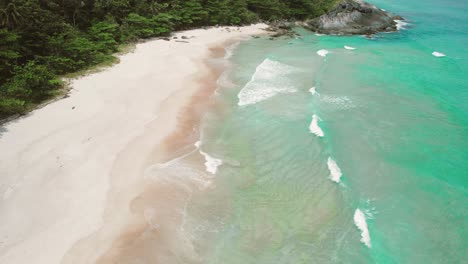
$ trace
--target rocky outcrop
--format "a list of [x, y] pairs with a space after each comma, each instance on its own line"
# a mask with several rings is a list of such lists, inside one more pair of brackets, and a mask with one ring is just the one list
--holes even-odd
[[401, 17], [391, 14], [368, 3], [358, 0], [342, 0], [333, 8], [325, 14], [317, 18], [309, 20], [304, 23], [305, 27], [315, 32], [323, 34], [352, 35], [358, 34], [361, 35], [369, 35], [380, 32], [391, 32], [397, 30], [397, 23], [393, 20], [401, 20]]
[[276, 22], [272, 22], [268, 23], [269, 27], [265, 30], [272, 32], [274, 32], [271, 36], [272, 38], [283, 37], [281, 36], [290, 37], [295, 37], [299, 35], [292, 29], [296, 26], [295, 22], [285, 21], [274, 21]]

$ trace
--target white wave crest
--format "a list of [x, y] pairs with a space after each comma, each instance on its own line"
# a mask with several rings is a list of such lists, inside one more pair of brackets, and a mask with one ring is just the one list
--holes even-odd
[[319, 137], [324, 137], [324, 133], [323, 131], [318, 124], [319, 117], [318, 116], [314, 114], [312, 117], [312, 121], [309, 127], [310, 132], [314, 134]]
[[335, 160], [334, 160], [330, 157], [329, 157], [327, 162], [328, 168], [330, 172], [330, 179], [335, 182], [338, 183], [340, 182], [340, 179], [342, 175], [341, 169], [340, 169]]
[[409, 25], [409, 23], [402, 20], [394, 20], [396, 23], [397, 30], [401, 30], [406, 28], [407, 25]]
[[346, 46], [345, 44], [344, 48], [348, 50], [355, 50], [356, 48], [350, 46]]
[[316, 87], [315, 86], [311, 88], [310, 87], [309, 92], [313, 95], [314, 95], [318, 92], [316, 92]]
[[435, 51], [431, 53], [433, 54], [432, 55], [436, 57], [445, 57], [446, 55], [445, 54], [440, 52]]
[[354, 222], [357, 227], [361, 232], [361, 242], [365, 244], [367, 247], [371, 248], [371, 240], [369, 232], [365, 214], [358, 208], [355, 212], [354, 215]]
[[207, 171], [213, 174], [216, 174], [219, 166], [223, 164], [223, 162], [221, 159], [217, 159], [213, 157], [202, 151], [199, 152], [205, 157], [206, 163], [205, 161], [205, 166]]
[[241, 106], [254, 104], [272, 97], [278, 94], [292, 93], [297, 91], [292, 82], [288, 77], [288, 75], [296, 70], [294, 67], [275, 61], [266, 58], [257, 68], [251, 79], [240, 92], [238, 95], [239, 100], [238, 105]]
[[215, 158], [206, 153], [201, 150], [201, 143], [202, 142], [198, 141], [194, 144], [199, 150], [200, 154], [204, 156], [206, 161], [204, 164], [208, 173], [216, 174], [219, 166], [221, 166], [223, 163], [224, 162], [220, 159]]
[[325, 49], [320, 49], [322, 50], [317, 51], [317, 54], [320, 56], [325, 57], [329, 52], [329, 51]]

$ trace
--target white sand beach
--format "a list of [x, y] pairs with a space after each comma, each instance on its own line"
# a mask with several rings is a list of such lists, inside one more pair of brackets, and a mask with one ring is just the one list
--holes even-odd
[[[16, 264], [93, 263], [114, 263], [118, 252], [112, 252], [103, 257], [111, 248], [116, 238], [126, 235], [122, 233], [131, 215], [131, 203], [144, 189], [144, 170], [165, 151], [173, 151], [196, 140], [192, 132], [198, 118], [183, 113], [197, 111], [190, 108], [192, 102], [208, 97], [212, 92], [216, 71], [208, 67], [204, 61], [227, 43], [249, 38], [252, 34], [263, 34], [265, 24], [244, 27], [200, 29], [175, 33], [178, 38], [170, 41], [154, 40], [138, 44], [133, 52], [120, 56], [120, 63], [103, 71], [73, 80], [70, 96], [52, 103], [34, 111], [26, 116], [0, 126], [0, 263]], [[159, 260], [151, 263], [164, 263]]]

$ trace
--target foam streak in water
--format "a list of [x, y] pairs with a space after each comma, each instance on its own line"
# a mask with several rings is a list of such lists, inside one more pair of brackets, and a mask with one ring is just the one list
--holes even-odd
[[371, 240], [369, 232], [365, 214], [358, 208], [355, 212], [354, 215], [354, 222], [357, 227], [361, 232], [361, 242], [365, 244], [368, 248], [371, 248]]
[[350, 50], [355, 50], [355, 48], [350, 46], [344, 46], [345, 49]]
[[325, 57], [329, 52], [329, 51], [325, 49], [320, 49], [322, 50], [317, 51], [317, 54], [320, 56]]
[[434, 51], [432, 54], [433, 56], [438, 57], [445, 57], [446, 55], [445, 54], [440, 52]]
[[309, 92], [313, 95], [314, 95], [318, 92], [316, 92], [316, 87], [313, 87], [309, 89]]
[[199, 141], [198, 140], [195, 144], [195, 145], [199, 150], [201, 155], [202, 154], [205, 158], [205, 165], [206, 169], [209, 173], [216, 174], [219, 166], [221, 166], [223, 163], [224, 162], [220, 159], [215, 158], [211, 156], [205, 152], [202, 151], [200, 147], [201, 147], [201, 142]]
[[310, 132], [314, 134], [319, 137], [323, 137], [324, 136], [324, 132], [323, 131], [318, 124], [319, 118], [318, 116], [314, 114], [312, 117], [312, 121], [309, 127]]
[[323, 96], [322, 98], [321, 96], [321, 101], [324, 102], [331, 104], [340, 109], [348, 109], [355, 108], [356, 106], [352, 101], [351, 99], [346, 96], [337, 96], [339, 97], [333, 96]]
[[231, 58], [233, 54], [235, 49], [239, 46], [240, 42], [237, 42], [225, 48], [225, 54], [224, 59], [229, 59]]
[[341, 169], [340, 169], [335, 160], [334, 160], [330, 157], [329, 157], [327, 162], [328, 168], [330, 172], [330, 179], [335, 182], [338, 183], [340, 182], [340, 179], [342, 175]]
[[240, 92], [238, 95], [239, 100], [238, 105], [241, 106], [254, 104], [272, 97], [278, 94], [292, 93], [297, 91], [292, 82], [288, 77], [288, 75], [296, 70], [294, 67], [275, 61], [266, 58], [257, 68], [251, 79]]
[[410, 23], [408, 23], [402, 20], [394, 20], [396, 23], [397, 30], [401, 30], [406, 28], [405, 27]]

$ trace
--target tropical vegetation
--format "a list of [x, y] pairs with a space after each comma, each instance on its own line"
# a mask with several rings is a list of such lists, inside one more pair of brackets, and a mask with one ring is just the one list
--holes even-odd
[[0, 118], [18, 113], [22, 113], [41, 102], [53, 96], [62, 85], [59, 76], [74, 72], [114, 59], [112, 54], [119, 50], [119, 45], [137, 40], [168, 35], [175, 30], [217, 25], [242, 25], [260, 21], [273, 21], [281, 19], [303, 19], [320, 15], [326, 11], [336, 0], [157, 0], [0, 0]]

